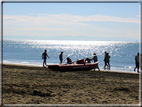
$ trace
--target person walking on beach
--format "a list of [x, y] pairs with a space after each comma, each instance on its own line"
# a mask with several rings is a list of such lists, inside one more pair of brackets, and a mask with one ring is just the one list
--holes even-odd
[[107, 64], [106, 61], [106, 56], [107, 52], [105, 50], [104, 54], [105, 52], [104, 61], [105, 64], [104, 67], [105, 68]]
[[139, 53], [137, 53], [137, 55], [135, 57], [135, 62], [136, 68], [135, 66], [134, 71], [137, 69], [138, 74], [139, 72]]
[[110, 69], [110, 58], [109, 53], [106, 53], [106, 64]]
[[44, 59], [43, 63], [43, 67], [45, 67], [44, 64], [47, 66], [46, 61], [47, 56], [49, 59], [49, 56], [47, 54], [47, 50], [45, 48], [45, 50], [42, 54], [42, 59]]
[[60, 64], [62, 63], [63, 59], [63, 50], [59, 56]]
[[[94, 53], [94, 57], [91, 59], [94, 60], [94, 63], [99, 61], [98, 60], [96, 53]], [[100, 72], [99, 66], [97, 66], [97, 68]], [[94, 68], [94, 70], [95, 70], [95, 69]]]
[[105, 70], [106, 66], [109, 68], [110, 68], [110, 59], [109, 52], [108, 54], [105, 50], [105, 54], [104, 61], [105, 63], [104, 68]]

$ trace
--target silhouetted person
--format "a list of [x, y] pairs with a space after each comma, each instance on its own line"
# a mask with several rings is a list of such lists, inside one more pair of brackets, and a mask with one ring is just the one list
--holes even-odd
[[[94, 60], [94, 63], [99, 61], [98, 60], [96, 53], [94, 53], [95, 56], [91, 59]], [[97, 66], [97, 68], [100, 72], [99, 66]], [[94, 68], [94, 70], [95, 70], [95, 69]]]
[[106, 68], [106, 65], [109, 69], [110, 67], [110, 58], [109, 53], [105, 52], [105, 56], [104, 61], [105, 62], [104, 69]]
[[106, 64], [110, 69], [110, 58], [109, 53], [106, 53]]
[[68, 56], [67, 60], [67, 64], [72, 64], [72, 61]]
[[61, 52], [61, 54], [59, 55], [60, 65], [62, 63], [63, 59], [63, 52]]
[[46, 49], [44, 53], [43, 51], [42, 58], [43, 60], [44, 58], [43, 65], [44, 68], [44, 63], [47, 67], [46, 62], [46, 58], [48, 57], [49, 58], [48, 54], [47, 56], [47, 51]]
[[138, 74], [139, 72], [139, 53], [137, 53], [137, 55], [135, 57], [135, 62], [136, 68], [135, 66], [134, 71], [137, 69]]
[[104, 67], [105, 68], [107, 64], [106, 62], [106, 58], [107, 52], [105, 50], [104, 54], [105, 52], [104, 61], [105, 64]]

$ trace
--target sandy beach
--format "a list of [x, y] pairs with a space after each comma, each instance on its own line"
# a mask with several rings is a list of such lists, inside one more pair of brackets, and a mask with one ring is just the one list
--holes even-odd
[[139, 104], [139, 74], [137, 73], [118, 72], [105, 70], [97, 71], [89, 70], [91, 71], [69, 71], [63, 72], [57, 71], [53, 71], [47, 68], [45, 68], [38, 66], [29, 66], [21, 65], [7, 64], [3, 64], [2, 69], [2, 92], [3, 104]]

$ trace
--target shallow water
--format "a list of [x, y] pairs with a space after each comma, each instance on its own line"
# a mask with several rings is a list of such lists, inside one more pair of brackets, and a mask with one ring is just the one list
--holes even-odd
[[[40, 65], [42, 66], [43, 61], [41, 56], [45, 49], [47, 49], [47, 54], [48, 54], [50, 58], [46, 59], [48, 64], [52, 64], [59, 63], [59, 55], [62, 50], [63, 52], [63, 58], [66, 58], [67, 55], [70, 54], [70, 58], [74, 61], [78, 60], [76, 59], [81, 59], [90, 56], [92, 56], [94, 52], [97, 54], [99, 62], [100, 69], [103, 69], [104, 63], [103, 58], [104, 60], [104, 52], [107, 51], [111, 57], [110, 60], [111, 70], [128, 71], [133, 71], [133, 70], [135, 66], [135, 59], [134, 61], [135, 56], [139, 50], [139, 43], [137, 42], [128, 42], [122, 41], [124, 42], [114, 41], [66, 41], [48, 40], [3, 40], [3, 63], [25, 64], [32, 65]], [[67, 61], [63, 62], [66, 63], [66, 62]]]

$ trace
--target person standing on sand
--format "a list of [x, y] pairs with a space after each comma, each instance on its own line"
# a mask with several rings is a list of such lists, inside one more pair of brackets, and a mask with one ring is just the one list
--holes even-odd
[[135, 66], [134, 71], [137, 69], [138, 74], [139, 72], [139, 53], [137, 53], [137, 55], [135, 57], [135, 62], [136, 68]]
[[43, 60], [44, 58], [43, 64], [43, 68], [44, 66], [45, 68], [44, 63], [47, 67], [46, 62], [46, 58], [48, 57], [49, 58], [48, 54], [47, 56], [47, 52], [46, 48], [44, 53], [43, 51], [42, 58]]
[[109, 53], [106, 53], [106, 64], [110, 69], [110, 58]]
[[59, 56], [60, 64], [62, 63], [63, 59], [62, 55], [63, 57], [63, 50]]
[[[94, 57], [91, 59], [94, 60], [94, 63], [99, 61], [98, 60], [96, 53], [94, 53]], [[97, 68], [100, 72], [99, 66], [97, 66]], [[95, 69], [94, 68], [94, 70], [95, 70]]]
[[105, 52], [104, 61], [105, 64], [104, 67], [105, 68], [107, 64], [106, 61], [106, 56], [107, 52], [105, 50], [104, 54]]

